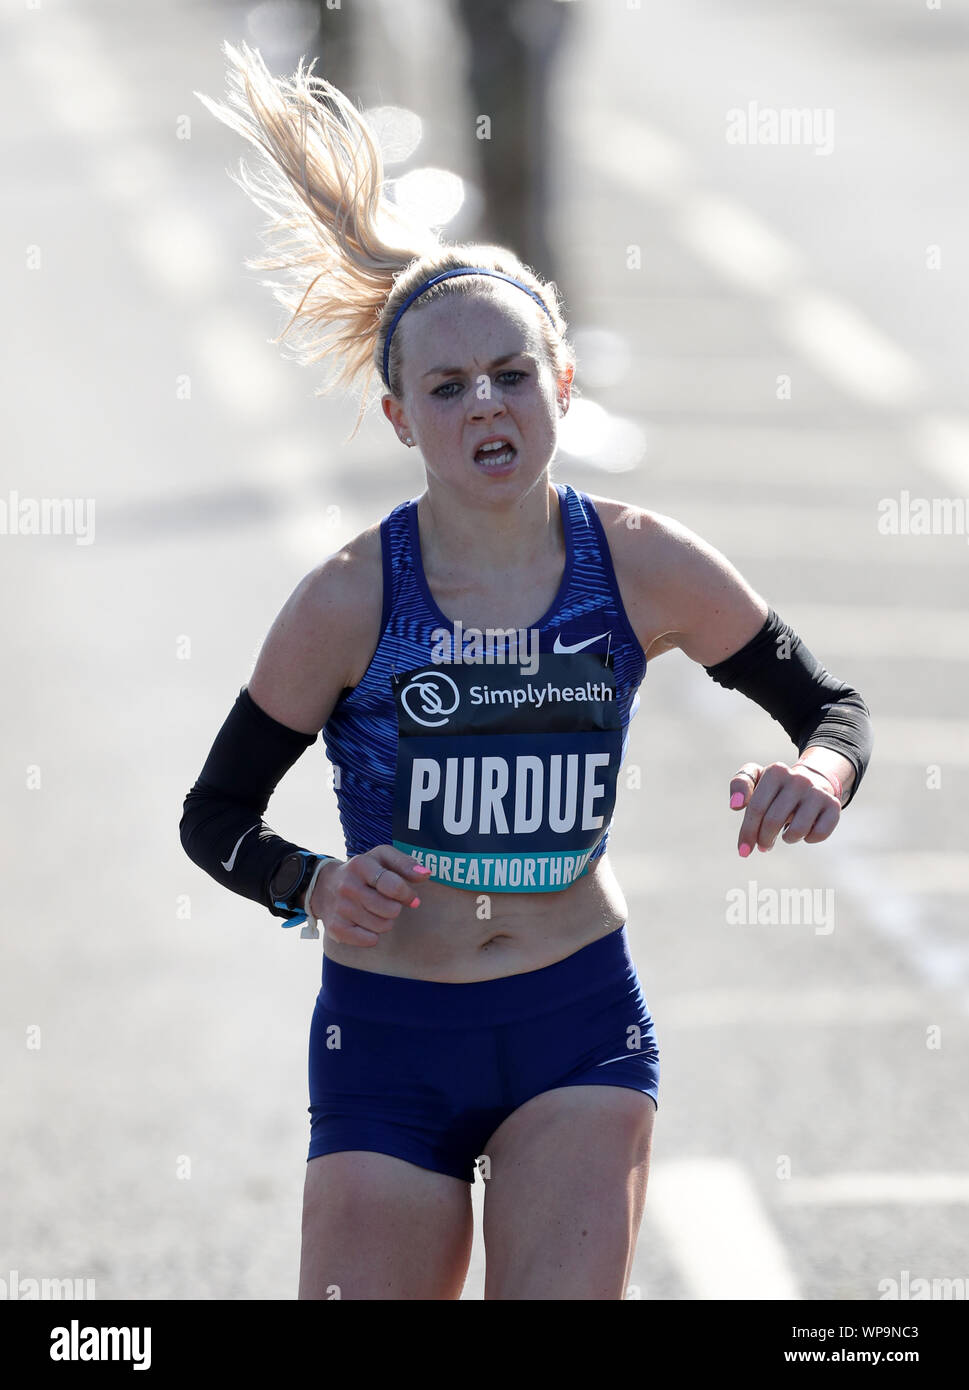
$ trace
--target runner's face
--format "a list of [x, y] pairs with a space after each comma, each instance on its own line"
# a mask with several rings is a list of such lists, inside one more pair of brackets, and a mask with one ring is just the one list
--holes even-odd
[[[405, 315], [396, 332], [402, 333], [403, 402], [384, 396], [384, 409], [405, 439], [409, 434], [421, 451], [430, 478], [472, 500], [493, 498], [507, 500], [529, 491], [548, 467], [556, 447], [559, 395], [541, 334], [532, 308], [521, 291], [509, 286], [497, 296], [451, 296]], [[512, 448], [483, 455], [477, 451], [482, 441], [496, 436], [506, 440]], [[561, 390], [567, 402], [568, 385]]]

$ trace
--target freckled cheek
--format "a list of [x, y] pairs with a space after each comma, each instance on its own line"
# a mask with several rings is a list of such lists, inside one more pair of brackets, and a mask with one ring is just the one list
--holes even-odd
[[543, 412], [535, 421], [531, 432], [534, 438], [540, 440], [543, 446], [553, 443], [556, 438], [555, 421]]

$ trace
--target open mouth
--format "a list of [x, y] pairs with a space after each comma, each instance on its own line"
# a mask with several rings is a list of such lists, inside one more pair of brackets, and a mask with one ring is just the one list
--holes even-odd
[[489, 442], [479, 447], [474, 456], [475, 462], [486, 469], [497, 470], [507, 467], [512, 464], [517, 456], [517, 450], [508, 440], [502, 439]]

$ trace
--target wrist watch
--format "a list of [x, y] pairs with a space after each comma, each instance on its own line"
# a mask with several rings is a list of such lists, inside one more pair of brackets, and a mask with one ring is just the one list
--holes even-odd
[[292, 915], [281, 925], [288, 927], [307, 920], [302, 899], [318, 864], [330, 857], [300, 850], [286, 855], [273, 873], [269, 886], [273, 906], [284, 909]]

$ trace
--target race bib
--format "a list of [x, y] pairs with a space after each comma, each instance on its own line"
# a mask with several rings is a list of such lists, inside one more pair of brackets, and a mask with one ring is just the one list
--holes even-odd
[[430, 868], [432, 879], [476, 892], [537, 892], [562, 890], [583, 874], [613, 815], [622, 746], [622, 731], [612, 666], [601, 653], [540, 654], [538, 671], [528, 676], [517, 666], [466, 664], [426, 665], [393, 678], [398, 734], [392, 844]]

